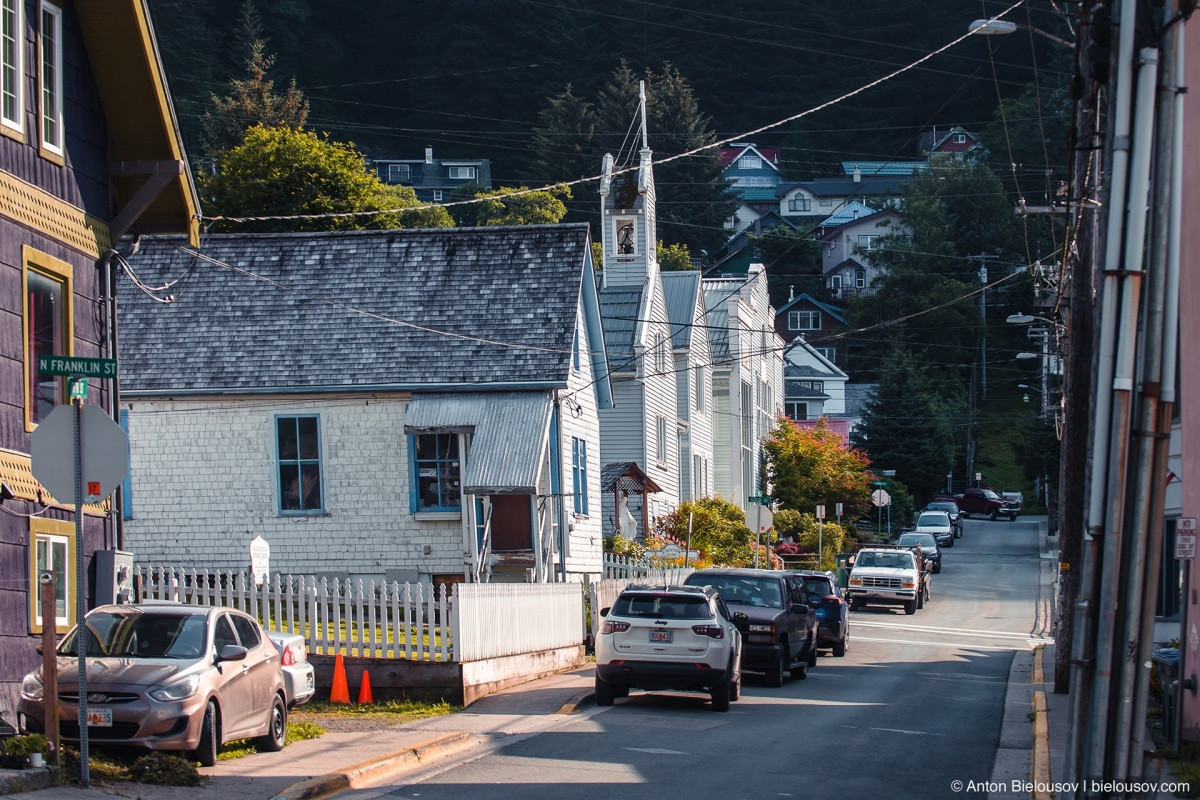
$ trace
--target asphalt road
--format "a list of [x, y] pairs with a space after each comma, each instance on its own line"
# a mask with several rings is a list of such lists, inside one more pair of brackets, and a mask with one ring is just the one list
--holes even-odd
[[742, 697], [727, 714], [712, 712], [705, 696], [682, 693], [637, 693], [607, 709], [593, 708], [542, 732], [532, 731], [496, 748], [470, 752], [384, 786], [352, 792], [353, 798], [420, 798], [424, 800], [560, 800], [566, 797], [660, 800], [675, 798], [867, 797], [873, 799], [985, 797], [986, 791], [955, 790], [954, 783], [987, 782], [996, 756], [1009, 670], [1015, 651], [1028, 648], [1049, 630], [1048, 598], [1040, 596], [1038, 533], [1033, 522], [968, 520], [963, 538], [944, 553], [943, 571], [934, 578], [931, 602], [911, 617], [899, 609], [871, 608], [851, 614], [851, 639], [846, 658], [823, 656], [805, 681], [787, 681], [781, 689], [770, 689], [754, 678], [746, 679]]

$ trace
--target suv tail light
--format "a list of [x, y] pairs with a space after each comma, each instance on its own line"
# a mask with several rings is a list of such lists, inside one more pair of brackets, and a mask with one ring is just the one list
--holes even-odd
[[835, 603], [841, 605], [844, 601], [840, 596], [836, 595], [827, 595], [821, 597], [821, 601], [825, 603]]
[[602, 625], [600, 631], [601, 634], [609, 634], [617, 632], [624, 632], [630, 628], [630, 623], [618, 621], [605, 621]]
[[724, 628], [718, 625], [694, 625], [691, 630], [698, 635], [707, 636], [714, 639], [724, 639]]

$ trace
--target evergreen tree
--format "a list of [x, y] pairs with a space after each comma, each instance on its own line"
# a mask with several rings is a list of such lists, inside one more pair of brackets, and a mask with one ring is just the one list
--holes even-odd
[[946, 475], [954, 466], [958, 426], [962, 418], [962, 403], [940, 397], [924, 369], [903, 348], [895, 348], [890, 354], [864, 410], [862, 422], [854, 432], [853, 444], [867, 453], [874, 468], [896, 470], [896, 480], [904, 483], [917, 498], [929, 499], [944, 486]]
[[201, 122], [205, 147], [209, 154], [215, 154], [240, 144], [247, 129], [258, 124], [270, 127], [286, 126], [298, 129], [305, 125], [309, 111], [309, 103], [293, 79], [287, 90], [282, 95], [274, 92], [274, 81], [267, 76], [275, 57], [265, 53], [265, 41], [258, 39], [250, 43], [250, 52], [246, 62], [246, 78], [230, 80], [231, 94], [221, 97], [211, 95], [212, 110], [205, 112]]

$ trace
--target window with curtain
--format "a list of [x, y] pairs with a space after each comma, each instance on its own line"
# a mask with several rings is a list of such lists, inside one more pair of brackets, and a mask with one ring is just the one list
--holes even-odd
[[323, 513], [322, 470], [319, 428], [319, 417], [315, 415], [295, 415], [276, 417], [277, 455], [281, 512], [306, 514]]
[[461, 511], [461, 472], [459, 438], [457, 433], [432, 433], [410, 435], [415, 492], [414, 511]]

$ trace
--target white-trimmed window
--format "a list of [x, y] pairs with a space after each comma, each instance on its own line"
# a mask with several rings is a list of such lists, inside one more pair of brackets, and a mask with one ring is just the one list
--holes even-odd
[[858, 235], [858, 247], [863, 250], [872, 250], [877, 249], [879, 236], [878, 235], [864, 234]]
[[635, 219], [628, 217], [616, 217], [614, 221], [613, 231], [616, 255], [620, 256], [637, 255], [637, 240]]
[[807, 402], [785, 401], [786, 415], [791, 419], [801, 421], [807, 420], [808, 408]]
[[409, 181], [411, 173], [409, 164], [389, 164], [387, 171], [387, 179], [389, 183], [399, 183]]
[[432, 198], [434, 202], [442, 202], [444, 197], [443, 190], [437, 189], [432, 190]]
[[813, 310], [798, 310], [788, 312], [788, 329], [792, 331], [815, 330], [819, 330], [821, 325], [820, 316], [820, 312]]
[[862, 289], [866, 287], [866, 274], [865, 269], [856, 269], [855, 274], [855, 288]]
[[840, 296], [842, 288], [842, 275], [838, 274], [834, 274], [829, 277], [829, 287], [832, 293], [836, 296]]
[[830, 347], [814, 347], [814, 350], [823, 357], [832, 363], [836, 363], [836, 348]]
[[655, 333], [653, 348], [654, 352], [653, 357], [654, 370], [660, 374], [664, 374], [668, 372], [668, 347], [666, 337], [660, 333]]
[[24, 70], [24, 37], [23, 2], [19, 0], [0, 0], [0, 120], [5, 128], [20, 132], [24, 131], [24, 96], [23, 92]]
[[757, 170], [762, 168], [762, 159], [756, 155], [744, 155], [740, 157], [738, 165], [740, 169]]
[[589, 514], [588, 497], [587, 454], [587, 441], [572, 437], [572, 476], [573, 508], [576, 515], [585, 516]]
[[477, 177], [477, 168], [474, 166], [447, 166], [447, 174], [449, 179], [456, 180], [475, 180]]
[[965, 144], [967, 140], [966, 134], [960, 133], [955, 133], [953, 139], [954, 143], [959, 144]]
[[666, 465], [667, 461], [667, 422], [666, 418], [662, 416], [657, 416], [656, 423], [655, 460], [659, 465]]
[[706, 387], [705, 370], [704, 365], [696, 365], [694, 372], [694, 385], [693, 389], [694, 399], [694, 410], [702, 414], [705, 410]]
[[822, 207], [832, 207], [834, 204], [833, 198], [823, 197], [819, 199], [819, 205]]
[[823, 381], [799, 381], [797, 385], [803, 388], [815, 391], [824, 392]]
[[43, 626], [40, 598], [41, 589], [38, 577], [44, 571], [53, 572], [55, 580], [55, 631], [65, 633], [74, 620], [74, 587], [75, 570], [73, 564], [75, 523], [34, 517], [30, 519], [30, 560], [29, 567], [30, 583], [29, 592], [31, 633], [41, 633]]
[[793, 213], [800, 212], [806, 212], [811, 211], [811, 199], [806, 197], [798, 197], [789, 198], [788, 203], [788, 211]]
[[39, 110], [41, 147], [48, 152], [61, 157], [63, 153], [64, 141], [62, 106], [62, 8], [49, 2], [42, 2], [40, 8], [40, 26], [39, 30], [40, 56], [39, 82], [40, 96]]

